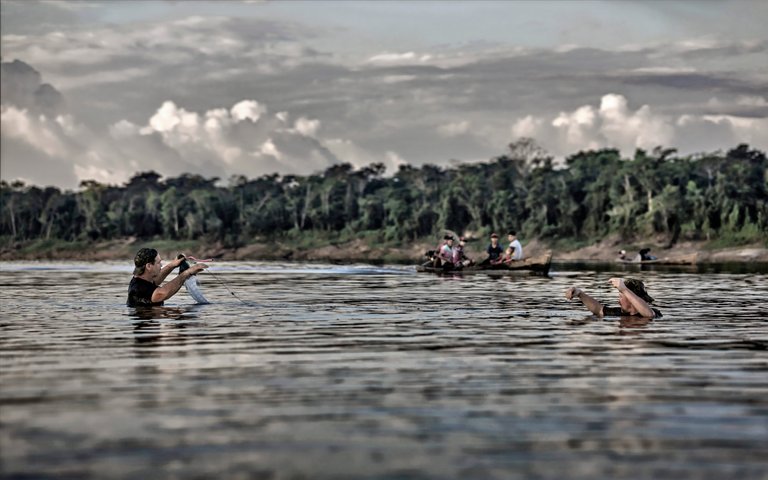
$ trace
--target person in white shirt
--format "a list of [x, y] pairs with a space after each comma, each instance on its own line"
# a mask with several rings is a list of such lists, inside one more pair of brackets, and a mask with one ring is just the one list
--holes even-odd
[[512, 259], [514, 261], [522, 260], [524, 257], [522, 246], [520, 242], [517, 238], [516, 231], [510, 231], [508, 234], [509, 248], [512, 248], [514, 253]]
[[430, 258], [423, 266], [429, 266], [437, 268], [450, 269], [454, 267], [453, 260], [454, 262], [453, 236], [449, 235], [444, 235], [444, 243], [437, 249], [428, 251], [427, 254]]

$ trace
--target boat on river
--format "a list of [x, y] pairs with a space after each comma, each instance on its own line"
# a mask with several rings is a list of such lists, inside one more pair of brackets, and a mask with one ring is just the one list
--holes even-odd
[[512, 272], [520, 272], [529, 271], [537, 274], [546, 275], [549, 271], [551, 264], [552, 254], [550, 250], [540, 255], [527, 258], [523, 260], [513, 262], [510, 264], [486, 265], [482, 266], [476, 265], [465, 267], [458, 269], [445, 269], [441, 267], [424, 266], [420, 265], [416, 267], [416, 272], [421, 272], [441, 274], [472, 274], [476, 273], [499, 274], [504, 274]]
[[695, 265], [697, 262], [698, 253], [694, 253], [686, 255], [673, 257], [667, 257], [648, 260], [617, 259], [618, 262], [626, 264], [645, 265], [645, 264], [658, 265]]

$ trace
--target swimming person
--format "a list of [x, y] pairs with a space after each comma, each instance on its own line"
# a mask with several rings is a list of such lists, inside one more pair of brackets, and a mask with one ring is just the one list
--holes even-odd
[[582, 301], [586, 308], [594, 314], [602, 317], [607, 316], [638, 316], [648, 318], [658, 318], [663, 316], [658, 309], [649, 306], [655, 300], [648, 294], [642, 281], [635, 279], [629, 278], [625, 280], [621, 278], [611, 278], [610, 283], [619, 291], [619, 307], [611, 307], [605, 306], [579, 288], [574, 286], [567, 289], [565, 293], [566, 299], [571, 300], [576, 298]]
[[205, 263], [198, 263], [181, 272], [172, 280], [161, 286], [160, 285], [173, 269], [177, 267], [186, 259], [182, 256], [169, 262], [166, 266], [162, 266], [162, 260], [156, 249], [142, 248], [137, 253], [134, 259], [134, 266], [133, 277], [129, 285], [127, 307], [148, 306], [160, 306], [166, 300], [175, 295], [188, 278], [208, 267]]

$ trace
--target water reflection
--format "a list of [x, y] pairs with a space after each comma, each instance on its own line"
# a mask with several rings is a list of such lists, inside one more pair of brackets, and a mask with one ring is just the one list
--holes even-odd
[[198, 315], [199, 306], [180, 307], [166, 306], [147, 306], [143, 307], [128, 308], [128, 317], [145, 320], [164, 319], [196, 318]]
[[[183, 307], [153, 306], [151, 307], [139, 307], [130, 309], [128, 317], [139, 320], [133, 322], [133, 331], [136, 345], [143, 347], [158, 347], [170, 345], [178, 345], [186, 343], [185, 331], [190, 327], [199, 329], [200, 323], [195, 321], [198, 315], [199, 306]], [[150, 353], [144, 348], [136, 349], [137, 357], [145, 356]], [[153, 355], [158, 354], [154, 351]]]
[[186, 329], [187, 324], [180, 322], [163, 322], [156, 320], [142, 320], [134, 323], [134, 333], [136, 343], [150, 346], [154, 345], [156, 346], [161, 345], [161, 342], [170, 338], [180, 338], [180, 330]]
[[[405, 269], [233, 264], [225, 277], [229, 287], [250, 304], [241, 303], [215, 281], [204, 285], [212, 305], [196, 306], [182, 291], [164, 306], [130, 310], [123, 305], [127, 272], [92, 268], [4, 272], [5, 282], [18, 290], [0, 289], [3, 314], [0, 323], [0, 476], [26, 478], [84, 477], [113, 478], [610, 478], [761, 478], [765, 472], [764, 444], [768, 434], [767, 324], [762, 291], [768, 290], [768, 276], [760, 273], [698, 273], [663, 270], [637, 272], [663, 307], [664, 317], [652, 320], [635, 317], [597, 318], [562, 297], [566, 287], [576, 283], [605, 301], [616, 297], [608, 282], [615, 270], [555, 268], [551, 277], [474, 275], [441, 278], [414, 274]], [[75, 302], [70, 286], [94, 285], [93, 299]]]

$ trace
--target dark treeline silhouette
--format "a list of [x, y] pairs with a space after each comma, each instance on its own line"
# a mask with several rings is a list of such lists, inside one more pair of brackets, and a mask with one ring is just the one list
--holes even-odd
[[392, 177], [384, 177], [384, 165], [375, 164], [356, 170], [349, 164], [334, 165], [321, 173], [306, 176], [273, 174], [254, 179], [234, 175], [225, 187], [218, 185], [220, 179], [187, 174], [163, 180], [156, 172], [139, 173], [123, 186], [112, 186], [86, 180], [76, 192], [3, 182], [0, 188], [0, 234], [4, 244], [34, 240], [95, 241], [127, 237], [208, 240], [234, 247], [261, 239], [300, 235], [311, 238], [320, 232], [346, 239], [374, 231], [378, 240], [403, 243], [440, 234], [445, 229], [461, 232], [472, 231], [480, 235], [515, 228], [527, 238], [593, 242], [615, 233], [628, 240], [662, 236], [670, 245], [681, 239], [718, 239], [729, 245], [764, 239], [768, 230], [767, 155], [742, 144], [727, 152], [680, 157], [674, 149], [637, 150], [633, 158], [622, 158], [616, 149], [580, 152], [567, 158], [564, 166], [554, 167], [551, 159], [526, 138], [510, 145], [508, 153], [484, 163], [460, 164], [450, 168], [401, 166]]

